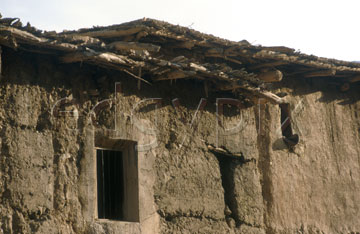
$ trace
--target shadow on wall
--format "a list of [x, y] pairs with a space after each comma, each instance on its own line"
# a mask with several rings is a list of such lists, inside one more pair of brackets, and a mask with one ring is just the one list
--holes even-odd
[[271, 88], [276, 89], [289, 89], [292, 96], [302, 96], [316, 92], [321, 91], [323, 96], [317, 100], [320, 102], [326, 103], [336, 101], [340, 105], [345, 105], [352, 104], [360, 100], [360, 82], [351, 83], [348, 90], [344, 91], [341, 91], [341, 88], [344, 83], [335, 78], [329, 77], [314, 78], [292, 77], [285, 77], [281, 82], [272, 84]]

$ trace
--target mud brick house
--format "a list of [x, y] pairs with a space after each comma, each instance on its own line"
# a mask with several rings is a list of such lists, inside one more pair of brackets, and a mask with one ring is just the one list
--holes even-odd
[[143, 19], [118, 25], [60, 32], [43, 32], [29, 25], [23, 26], [18, 19], [2, 18], [0, 23], [1, 66], [0, 93], [0, 233], [186, 233], [250, 233], [254, 234], [307, 233], [360, 233], [360, 107], [359, 98], [360, 64], [310, 56], [286, 47], [267, 47], [251, 45], [246, 41], [235, 42], [222, 39], [186, 28], [151, 19]]

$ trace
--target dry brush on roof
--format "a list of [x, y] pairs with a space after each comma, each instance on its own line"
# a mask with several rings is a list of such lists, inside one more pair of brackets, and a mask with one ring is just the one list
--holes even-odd
[[[83, 62], [109, 69], [120, 70], [141, 81], [150, 84], [163, 80], [196, 79], [204, 82], [206, 89], [221, 90], [241, 91], [254, 96], [265, 98], [274, 103], [283, 103], [283, 99], [266, 90], [264, 83], [281, 81], [283, 75], [291, 77], [295, 75], [305, 77], [337, 77], [340, 85], [346, 85], [360, 80], [360, 64], [302, 54], [286, 47], [272, 47], [254, 46], [246, 41], [234, 42], [198, 32], [191, 29], [151, 19], [142, 19], [122, 24], [105, 27], [97, 27], [75, 31], [51, 32], [43, 32], [32, 27], [29, 23], [24, 27], [18, 18], [1, 18], [0, 23], [0, 44], [11, 48], [39, 53], [52, 54], [58, 57], [59, 61], [63, 63], [70, 63]], [[151, 77], [146, 79], [141, 77]]]

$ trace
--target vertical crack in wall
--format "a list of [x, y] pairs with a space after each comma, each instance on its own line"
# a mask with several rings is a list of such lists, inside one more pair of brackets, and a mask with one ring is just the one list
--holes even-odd
[[222, 186], [224, 190], [224, 199], [226, 208], [224, 212], [226, 220], [228, 224], [231, 228], [235, 228], [230, 223], [231, 219], [233, 219], [237, 228], [238, 228], [242, 225], [250, 226], [259, 228], [259, 226], [246, 222], [243, 218], [239, 212], [242, 209], [239, 206], [239, 202], [237, 199], [238, 195], [236, 189], [235, 179], [236, 169], [241, 166], [252, 161], [253, 160], [247, 160], [242, 157], [236, 157], [226, 156], [216, 153], [214, 153], [218, 160], [219, 164], [222, 182]]
[[271, 207], [273, 203], [273, 198], [271, 190], [272, 185], [270, 161], [270, 131], [272, 130], [270, 126], [272, 121], [269, 106], [265, 104], [260, 106], [259, 111], [256, 107], [255, 112], [256, 120], [258, 128], [258, 137], [257, 141], [259, 152], [258, 168], [260, 173], [260, 181], [265, 210], [264, 213], [264, 221], [266, 234], [271, 234], [275, 232], [271, 229], [270, 221], [270, 217]]
[[234, 171], [232, 166], [233, 162], [232, 162], [234, 159], [219, 155], [220, 154], [215, 154], [219, 162], [220, 172], [221, 174], [222, 186], [224, 190], [224, 197], [226, 209], [229, 208], [231, 212], [230, 215], [225, 209], [225, 215], [226, 219], [227, 219], [231, 218], [235, 220], [236, 224], [236, 226], [240, 226], [239, 218], [237, 214], [237, 205], [235, 197], [235, 193], [234, 188], [235, 188], [234, 179]]

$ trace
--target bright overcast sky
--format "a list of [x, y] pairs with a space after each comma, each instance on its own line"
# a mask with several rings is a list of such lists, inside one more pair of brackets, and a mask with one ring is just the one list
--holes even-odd
[[351, 61], [360, 61], [360, 0], [232, 0], [179, 0], [175, 1], [167, 0], [62, 0], [0, 0], [0, 11], [3, 17], [19, 17], [23, 23], [29, 22], [37, 28], [49, 31], [53, 30], [60, 31], [64, 29], [76, 29], [86, 27], [112, 25], [134, 20], [145, 17], [163, 20], [173, 24], [177, 24], [190, 27], [199, 31], [235, 41], [246, 40], [253, 44], [260, 44], [266, 46], [276, 46], [280, 45], [287, 46], [308, 54]]

